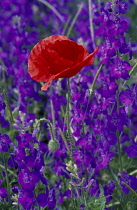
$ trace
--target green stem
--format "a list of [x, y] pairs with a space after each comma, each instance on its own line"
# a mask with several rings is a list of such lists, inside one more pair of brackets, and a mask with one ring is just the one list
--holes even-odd
[[82, 2], [79, 6], [78, 10], [75, 16], [74, 17], [72, 22], [69, 28], [66, 36], [69, 37], [69, 36], [74, 25], [82, 9], [84, 5]]
[[59, 131], [63, 140], [69, 155], [71, 154], [69, 147], [67, 143], [67, 141], [61, 129], [59, 127]]
[[42, 118], [38, 120], [36, 125], [36, 129], [37, 128], [40, 122], [47, 122], [49, 126], [52, 137], [53, 140], [55, 140], [54, 135], [53, 128], [51, 127], [53, 127], [50, 121], [44, 118]]
[[70, 140], [71, 148], [71, 160], [73, 161], [72, 155], [74, 146], [74, 143], [71, 135], [70, 120], [70, 106], [69, 108], [70, 104], [71, 95], [70, 92], [71, 92], [70, 89], [70, 78], [67, 78], [68, 86], [68, 90], [67, 105], [66, 113], [67, 117], [67, 135], [69, 142]]
[[10, 197], [10, 187], [8, 175], [7, 166], [5, 158], [5, 155], [3, 153], [3, 158], [5, 169], [6, 178], [7, 188], [8, 194], [8, 198], [9, 204], [11, 200]]
[[69, 22], [71, 18], [71, 16], [69, 16], [66, 23], [65, 24], [64, 29], [63, 27], [62, 35], [65, 35], [66, 31], [68, 27]]
[[[11, 174], [17, 178], [17, 176], [14, 172], [7, 168], [7, 171]], [[4, 166], [0, 164], [0, 168], [5, 169], [5, 167]]]
[[96, 73], [96, 74], [93, 81], [92, 85], [90, 89], [90, 94], [92, 95], [94, 91], [96, 82], [101, 71], [104, 65], [105, 64], [101, 64], [97, 72]]
[[[38, 200], [36, 198], [39, 192], [39, 183], [37, 183], [37, 185], [34, 191], [34, 194], [36, 201]], [[38, 202], [37, 202], [38, 206], [38, 210], [40, 210], [40, 206], [39, 206]]]
[[6, 87], [3, 91], [3, 92], [5, 99], [6, 106], [10, 116], [9, 120], [10, 119], [11, 126], [13, 126], [14, 122], [11, 108], [10, 109], [10, 105], [7, 92]]
[[121, 151], [120, 142], [119, 131], [117, 131], [116, 134], [117, 134], [118, 146], [118, 155], [119, 159], [120, 171], [121, 176], [123, 172], [123, 167], [122, 160]]
[[117, 107], [117, 114], [119, 114], [119, 91], [117, 89], [116, 94]]
[[137, 194], [129, 185], [122, 181], [123, 184], [136, 196], [137, 199]]
[[[120, 171], [121, 176], [123, 172], [122, 156], [121, 155], [120, 139], [120, 135], [118, 129], [116, 132], [118, 143], [118, 155], [119, 159]], [[119, 116], [119, 93], [117, 89], [116, 95], [117, 107], [117, 113]]]
[[93, 20], [92, 15], [93, 17], [92, 12], [92, 1], [90, 0], [88, 0], [89, 10], [89, 17], [90, 27], [91, 41], [92, 39], [93, 48], [95, 48], [95, 44], [94, 33], [93, 24]]
[[137, 174], [137, 169], [131, 172], [130, 171], [130, 175], [132, 175]]
[[59, 18], [61, 22], [64, 22], [64, 18], [63, 17], [58, 11], [57, 9], [56, 11], [56, 7], [55, 9], [52, 4], [51, 4], [45, 0], [37, 0], [39, 1], [45, 5], [55, 13], [58, 18]]
[[94, 89], [95, 89], [96, 82], [101, 71], [104, 65], [105, 64], [101, 64], [98, 70], [97, 71], [92, 84], [90, 90], [89, 88], [90, 94], [90, 95], [86, 109], [84, 117], [85, 120], [85, 118], [89, 104], [90, 101], [93, 93], [94, 93]]
[[[137, 62], [133, 67], [129, 73], [130, 77], [131, 75], [131, 73], [132, 75], [137, 66]], [[122, 86], [122, 90], [125, 84], [126, 84], [128, 80], [125, 80]]]
[[55, 131], [56, 127], [55, 122], [55, 114], [52, 100], [50, 100], [51, 109], [52, 119], [53, 128], [54, 138], [55, 136]]
[[106, 208], [112, 207], [116, 205], [120, 205], [120, 202], [113, 202], [115, 203], [111, 203], [105, 206], [108, 207]]
[[70, 112], [69, 107], [71, 94], [70, 96], [70, 78], [67, 78], [68, 86], [68, 92], [67, 105], [67, 123], [68, 137], [72, 136], [71, 135], [70, 122]]

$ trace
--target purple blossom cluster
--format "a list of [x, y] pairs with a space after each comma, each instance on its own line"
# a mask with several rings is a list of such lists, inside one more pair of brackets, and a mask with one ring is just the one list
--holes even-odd
[[[73, 40], [84, 44], [89, 51], [93, 51], [95, 46], [99, 45], [99, 51], [95, 59], [94, 65], [86, 67], [77, 75], [70, 80], [71, 96], [71, 101], [69, 105], [70, 113], [70, 122], [71, 140], [67, 133], [68, 129], [66, 121], [66, 113], [68, 90], [67, 79], [60, 79], [53, 82], [49, 90], [45, 92], [40, 92], [40, 85], [36, 82], [32, 80], [27, 71], [27, 67], [28, 57], [33, 46], [40, 39], [52, 34], [65, 34], [70, 26], [74, 16], [78, 9], [81, 1], [75, 0], [77, 7], [74, 8], [71, 1], [67, 0], [55, 1], [56, 0], [42, 1], [31, 1], [27, 0], [21, 1], [15, 0], [9, 1], [0, 2], [0, 7], [3, 11], [0, 15], [1, 19], [0, 24], [0, 34], [1, 38], [0, 45], [0, 73], [2, 89], [6, 89], [9, 105], [3, 93], [0, 94], [0, 149], [1, 153], [0, 164], [1, 171], [0, 184], [0, 208], [2, 203], [11, 203], [12, 206], [18, 209], [33, 210], [43, 208], [60, 210], [62, 205], [66, 209], [83, 209], [90, 208], [97, 209], [95, 201], [102, 202], [103, 198], [106, 205], [106, 209], [112, 209], [106, 204], [111, 204], [111, 201], [116, 201], [114, 197], [118, 197], [120, 202], [119, 209], [128, 203], [123, 203], [123, 197], [127, 194], [133, 193], [137, 195], [137, 187], [136, 166], [130, 167], [130, 160], [136, 160], [137, 154], [137, 85], [133, 83], [127, 86], [126, 83], [131, 77], [132, 63], [135, 53], [132, 48], [132, 38], [127, 36], [129, 27], [131, 23], [129, 19], [125, 15], [132, 6], [136, 6], [134, 1], [115, 0], [106, 2], [93, 0], [88, 3], [84, 1], [70, 36]], [[99, 75], [94, 92], [91, 96], [90, 90], [99, 65], [103, 66], [101, 73]], [[47, 144], [52, 139], [52, 135], [57, 139], [59, 146], [55, 152], [50, 151]], [[53, 131], [45, 120], [39, 120], [40, 118], [50, 120]], [[11, 113], [13, 118], [13, 123], [9, 121], [9, 113]], [[91, 6], [92, 18], [89, 13], [88, 6]], [[104, 194], [101, 201], [102, 187]], [[119, 190], [121, 190], [121, 196], [119, 199]], [[73, 153], [70, 155], [70, 149]]]

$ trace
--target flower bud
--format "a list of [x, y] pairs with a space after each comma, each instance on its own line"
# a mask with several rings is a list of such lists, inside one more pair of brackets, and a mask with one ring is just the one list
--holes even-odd
[[50, 151], [54, 152], [59, 149], [60, 145], [58, 141], [56, 140], [50, 140], [48, 146], [48, 147]]

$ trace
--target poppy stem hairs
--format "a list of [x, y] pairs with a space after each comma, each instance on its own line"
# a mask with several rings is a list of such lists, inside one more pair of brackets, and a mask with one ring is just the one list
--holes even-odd
[[70, 111], [69, 106], [71, 97], [70, 82], [70, 78], [67, 79], [68, 85], [68, 90], [67, 105], [66, 113], [67, 119], [67, 138], [70, 142], [71, 147], [70, 150], [70, 157], [73, 163], [73, 157], [72, 159], [74, 147], [74, 141], [71, 134], [70, 123]]

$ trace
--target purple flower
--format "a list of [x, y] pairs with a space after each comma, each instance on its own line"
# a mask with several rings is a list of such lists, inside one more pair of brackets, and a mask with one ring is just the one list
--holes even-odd
[[101, 94], [102, 97], [107, 98], [112, 97], [110, 96], [115, 95], [116, 91], [118, 88], [118, 86], [114, 80], [115, 79], [111, 79], [107, 76], [106, 76], [103, 78], [102, 85], [97, 91]]
[[134, 96], [133, 92], [129, 89], [127, 89], [123, 91], [122, 90], [119, 96], [120, 99], [123, 104], [127, 106], [132, 105], [134, 101]]
[[113, 192], [115, 188], [115, 185], [113, 181], [110, 181], [107, 185], [103, 185], [104, 190], [104, 194], [106, 197], [106, 202], [108, 202], [113, 198], [112, 195]]
[[48, 195], [46, 193], [42, 193], [37, 196], [37, 201], [39, 205], [39, 206], [44, 207], [48, 204]]
[[100, 147], [99, 151], [101, 159], [101, 161], [98, 161], [98, 164], [96, 169], [99, 170], [104, 168], [107, 167], [108, 164], [110, 160], [110, 156], [111, 157], [109, 153], [108, 152], [104, 152]]
[[100, 193], [98, 181], [95, 179], [94, 180], [94, 181], [91, 186], [89, 190], [89, 192], [91, 196], [96, 196], [94, 195], [99, 196], [99, 192]]
[[33, 136], [32, 138], [32, 134], [31, 134], [27, 131], [24, 133], [20, 133], [17, 137], [16, 135], [16, 139], [18, 142], [18, 147], [21, 148], [28, 147], [26, 148], [31, 148], [34, 143], [36, 140]]
[[9, 159], [8, 160], [8, 165], [12, 168], [14, 168], [18, 166], [18, 165], [15, 159], [15, 155], [11, 155]]
[[19, 192], [18, 199], [18, 203], [22, 205], [25, 210], [29, 210], [33, 208], [32, 207], [35, 202], [35, 200], [33, 192], [29, 191], [21, 190]]
[[2, 127], [3, 128], [11, 126], [10, 125], [10, 123], [6, 120], [4, 118], [0, 113], [0, 123]]
[[38, 151], [35, 149], [34, 149], [31, 151], [32, 153], [33, 154], [26, 156], [24, 160], [27, 166], [31, 168], [34, 168], [35, 170], [39, 170], [43, 167], [42, 166], [46, 165], [44, 163], [44, 159], [42, 155], [42, 152]]
[[59, 160], [55, 160], [54, 163], [54, 171], [58, 177], [59, 176], [64, 175], [68, 180], [70, 177], [67, 172], [66, 167], [66, 165], [62, 162]]
[[121, 2], [119, 5], [119, 11], [120, 13], [125, 14], [127, 12], [128, 8], [128, 4], [124, 2], [125, 3]]
[[4, 109], [5, 109], [6, 106], [3, 100], [2, 99], [2, 95], [4, 94], [0, 93], [0, 111]]
[[8, 135], [7, 134], [1, 135], [0, 133], [0, 151], [8, 152], [10, 147], [11, 142], [12, 142]]
[[128, 62], [122, 60], [118, 57], [116, 57], [114, 61], [114, 64], [112, 64], [111, 75], [113, 77], [116, 79], [123, 78], [121, 79], [128, 80], [130, 78], [129, 74], [127, 70], [131, 70], [132, 68]]
[[24, 172], [20, 172], [18, 175], [18, 180], [19, 184], [21, 184], [23, 190], [29, 191], [33, 191], [35, 189], [36, 183], [38, 183], [40, 180], [40, 178], [39, 178], [37, 173], [34, 171], [30, 171], [27, 169], [28, 170], [24, 170]]
[[56, 205], [55, 194], [54, 190], [52, 189], [48, 190], [48, 188], [46, 188], [46, 193], [42, 193], [37, 196], [37, 200], [38, 204], [42, 207], [44, 207], [48, 205], [49, 209], [54, 209]]
[[136, 144], [132, 145], [126, 148], [126, 152], [128, 156], [128, 157], [133, 158], [137, 157], [137, 144], [135, 145]]
[[6, 198], [7, 196], [7, 191], [5, 187], [0, 187], [0, 195], [2, 198]]

